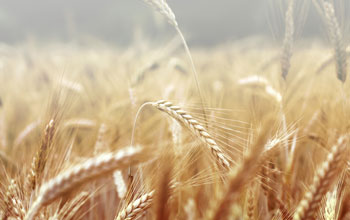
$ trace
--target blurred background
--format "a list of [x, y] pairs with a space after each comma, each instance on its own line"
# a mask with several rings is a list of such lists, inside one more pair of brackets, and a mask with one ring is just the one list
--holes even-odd
[[[94, 39], [116, 45], [127, 45], [137, 38], [144, 38], [153, 40], [164, 39], [175, 35], [174, 31], [166, 21], [150, 7], [141, 0], [106, 0], [102, 1], [90, 0], [63, 0], [57, 1], [37, 0], [33, 1], [13, 0], [0, 0], [0, 41], [12, 44], [32, 39], [40, 41], [59, 41], [66, 42], [75, 41], [82, 42], [88, 39]], [[284, 29], [283, 21], [286, 4], [286, 0], [168, 0], [168, 3], [175, 13], [179, 24], [190, 44], [202, 46], [207, 45], [214, 45], [257, 35], [261, 35], [277, 41], [282, 38]], [[326, 33], [322, 19], [309, 0], [298, 0], [297, 19], [298, 26], [297, 35], [301, 38], [316, 38], [325, 39]], [[335, 0], [336, 8], [341, 24], [345, 23], [350, 10], [349, 1]], [[342, 29], [347, 34], [349, 28], [342, 25]]]

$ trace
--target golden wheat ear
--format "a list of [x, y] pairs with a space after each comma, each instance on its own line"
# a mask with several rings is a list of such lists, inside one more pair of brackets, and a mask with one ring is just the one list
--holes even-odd
[[130, 203], [126, 208], [119, 212], [118, 216], [117, 216], [116, 220], [127, 220], [125, 219], [131, 220], [136, 218], [140, 214], [148, 209], [151, 205], [153, 200], [154, 192], [154, 191], [149, 192], [151, 193], [146, 193]]
[[50, 203], [64, 194], [75, 189], [79, 185], [96, 179], [107, 175], [114, 171], [114, 170], [124, 168], [138, 161], [141, 154], [141, 148], [136, 148], [130, 147], [125, 149], [121, 150], [117, 153], [110, 153], [102, 154], [96, 157], [92, 158], [81, 164], [77, 165], [53, 178], [41, 186], [39, 194], [27, 213], [24, 219], [27, 220], [32, 220], [37, 214], [41, 207]]
[[44, 133], [39, 150], [35, 156], [34, 157], [32, 162], [32, 166], [28, 175], [28, 179], [27, 186], [29, 192], [31, 192], [35, 190], [35, 188], [41, 184], [42, 177], [47, 160], [49, 155], [48, 155], [50, 150], [52, 146], [52, 142], [57, 129], [54, 119], [51, 119], [47, 125], [46, 125]]
[[12, 217], [16, 219], [23, 219], [24, 216], [26, 212], [25, 209], [24, 205], [19, 197], [19, 188], [17, 182], [13, 179], [11, 179], [10, 183], [7, 190], [6, 195], [4, 195], [4, 199], [5, 207], [3, 213], [3, 215], [1, 219], [9, 219]]
[[162, 100], [152, 103], [155, 108], [166, 113], [186, 127], [204, 143], [210, 150], [212, 154], [216, 160], [218, 164], [226, 169], [229, 169], [230, 165], [228, 158], [217, 144], [213, 138], [201, 124], [185, 111], [178, 106], [174, 105], [170, 102], [163, 100]]
[[327, 159], [318, 170], [315, 176], [312, 184], [309, 191], [305, 195], [303, 200], [299, 203], [293, 218], [295, 220], [308, 220], [315, 219], [315, 216], [319, 208], [320, 203], [325, 195], [330, 189], [332, 185], [338, 177], [344, 167], [343, 163], [349, 140], [349, 135], [347, 135], [339, 138], [336, 145], [332, 147], [331, 151], [328, 155]]

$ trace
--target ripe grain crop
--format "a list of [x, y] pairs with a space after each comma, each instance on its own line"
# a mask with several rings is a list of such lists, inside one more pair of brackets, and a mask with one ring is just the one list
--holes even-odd
[[[281, 42], [272, 42], [268, 37], [256, 37], [211, 47], [193, 46], [185, 37], [187, 33], [167, 1], [163, 0], [144, 0], [170, 23], [174, 37], [169, 43], [142, 41], [142, 46], [132, 43], [128, 49], [110, 46], [102, 42], [92, 41], [91, 45], [77, 45], [73, 48], [61, 43], [26, 42], [20, 45], [0, 45], [0, 172], [0, 219], [32, 220], [57, 219], [81, 220], [106, 219], [110, 220], [155, 219], [227, 219], [298, 220], [315, 219], [326, 220], [330, 219], [345, 220], [350, 217], [350, 177], [349, 142], [350, 90], [347, 80], [349, 54], [348, 35], [341, 21], [342, 16], [335, 1], [315, 0], [309, 5], [319, 12], [319, 24], [330, 37], [323, 40], [307, 39], [301, 44], [297, 34], [301, 0], [286, 0], [281, 9], [283, 28]], [[62, 74], [62, 66], [68, 66]]]

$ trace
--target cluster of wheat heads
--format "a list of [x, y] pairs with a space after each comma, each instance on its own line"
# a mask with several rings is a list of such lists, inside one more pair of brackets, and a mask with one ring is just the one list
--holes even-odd
[[[140, 55], [137, 47], [124, 52], [107, 47], [70, 49], [57, 45], [48, 47], [31, 45], [0, 47], [0, 79], [3, 84], [0, 89], [0, 219], [129, 219], [304, 219], [350, 219], [349, 158], [349, 89], [346, 85], [347, 55], [345, 43], [333, 4], [328, 1], [313, 1], [323, 16], [330, 38], [334, 54], [329, 54], [329, 48], [320, 44], [309, 50], [293, 47], [297, 0], [289, 0], [286, 9], [285, 34], [280, 62], [262, 66], [266, 60], [281, 54], [280, 48], [273, 46], [257, 48], [255, 40], [223, 47], [192, 51], [201, 77], [201, 87], [207, 96], [198, 103], [198, 87], [188, 73], [195, 70], [192, 60], [189, 69], [183, 61], [191, 55], [171, 9], [165, 0], [148, 2], [168, 19], [180, 34], [186, 49], [186, 55], [167, 50], [155, 61], [149, 59], [149, 54], [157, 49], [145, 43], [147, 48]], [[66, 62], [70, 63], [72, 74], [57, 75], [55, 70], [61, 68]], [[320, 63], [314, 63], [325, 58], [337, 61], [335, 71]], [[317, 74], [317, 65], [323, 66], [324, 74]], [[285, 77], [284, 87], [280, 86], [280, 75]]]

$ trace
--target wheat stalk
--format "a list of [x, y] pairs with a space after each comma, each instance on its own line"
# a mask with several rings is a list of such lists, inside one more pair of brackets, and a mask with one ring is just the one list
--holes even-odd
[[204, 103], [204, 98], [201, 91], [199, 83], [198, 74], [196, 69], [194, 63], [192, 56], [187, 43], [184, 36], [177, 23], [175, 15], [167, 3], [166, 0], [143, 0], [150, 5], [160, 13], [167, 18], [167, 21], [174, 27], [181, 39], [186, 52], [188, 57], [190, 61], [193, 74], [196, 85], [197, 90], [200, 98], [202, 111], [204, 117], [205, 123], [207, 123], [206, 110], [205, 112]]
[[328, 155], [327, 160], [323, 164], [318, 170], [315, 176], [312, 184], [309, 191], [305, 195], [303, 200], [299, 203], [293, 218], [295, 220], [308, 220], [314, 219], [314, 216], [317, 212], [321, 201], [324, 196], [329, 190], [333, 183], [339, 173], [349, 137], [347, 136], [341, 136], [338, 140], [336, 145], [332, 147], [331, 151]]
[[282, 49], [281, 64], [282, 75], [285, 80], [286, 78], [290, 68], [290, 60], [292, 56], [293, 45], [294, 25], [293, 12], [294, 14], [294, 0], [289, 0], [288, 8], [287, 9], [285, 19], [285, 35], [284, 37]]
[[211, 151], [212, 155], [217, 159], [218, 164], [227, 169], [231, 166], [226, 156], [220, 148], [212, 137], [202, 125], [190, 115], [186, 111], [182, 110], [179, 106], [174, 105], [170, 102], [164, 100], [160, 100], [151, 104], [157, 109], [166, 113], [184, 125], [204, 143], [208, 146]]
[[126, 208], [119, 212], [118, 216], [117, 216], [116, 220], [124, 220], [126, 219], [131, 220], [136, 218], [138, 214], [145, 211], [151, 206], [153, 199], [154, 193], [155, 191], [154, 190], [149, 193], [147, 193], [141, 196], [135, 200], [130, 203]]
[[323, 0], [324, 15], [325, 13], [326, 23], [327, 27], [331, 42], [332, 42], [334, 48], [335, 56], [337, 71], [337, 78], [344, 83], [346, 80], [347, 73], [346, 71], [347, 67], [347, 63], [346, 59], [347, 57], [346, 50], [343, 43], [343, 37], [339, 24], [335, 15], [334, 7], [330, 2], [324, 1]]
[[24, 219], [26, 220], [30, 220], [34, 218], [42, 206], [49, 204], [51, 202], [65, 193], [72, 190], [80, 184], [85, 183], [92, 180], [105, 175], [117, 169], [123, 168], [128, 166], [135, 161], [135, 157], [141, 154], [141, 148], [134, 148], [130, 147], [119, 151], [118, 153], [110, 153], [102, 154], [94, 158], [92, 158], [81, 164], [77, 165], [66, 171], [60, 174], [43, 185], [40, 189], [39, 194], [32, 206], [30, 208]]

